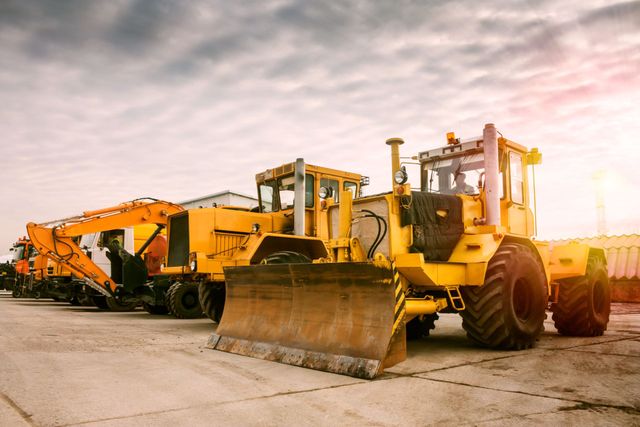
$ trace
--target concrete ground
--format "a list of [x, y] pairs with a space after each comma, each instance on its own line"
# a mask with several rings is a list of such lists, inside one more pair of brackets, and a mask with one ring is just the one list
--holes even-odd
[[215, 325], [207, 319], [179, 320], [165, 316], [153, 316], [141, 311], [120, 314], [45, 300], [12, 299], [8, 293], [0, 293], [0, 425], [93, 425], [97, 426], [182, 425], [489, 425], [640, 425], [640, 305], [615, 305], [608, 332], [599, 338], [568, 338], [557, 335], [550, 320], [536, 348], [516, 353], [478, 349], [467, 342], [458, 315], [442, 315], [431, 338], [410, 344], [408, 360], [392, 368], [382, 378], [368, 381], [204, 349], [204, 344]]

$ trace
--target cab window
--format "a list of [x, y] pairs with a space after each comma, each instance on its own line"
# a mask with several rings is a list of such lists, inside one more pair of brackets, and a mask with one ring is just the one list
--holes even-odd
[[339, 196], [340, 188], [338, 180], [327, 178], [321, 178], [320, 182], [320, 186], [323, 187], [330, 188], [332, 192], [334, 201], [337, 203], [339, 202]]
[[261, 208], [260, 211], [266, 213], [272, 212], [277, 209], [274, 203], [274, 186], [275, 182], [271, 182], [265, 183], [259, 185], [259, 195]]
[[314, 175], [305, 174], [305, 207], [310, 208], [314, 207]]
[[[282, 210], [294, 208], [295, 196], [295, 176], [292, 176], [280, 178], [278, 181], [278, 188], [280, 203], [280, 209]], [[305, 207], [313, 207], [314, 203], [313, 197], [314, 193], [314, 179], [312, 175], [306, 174], [305, 177]]]
[[356, 199], [359, 195], [357, 193], [357, 184], [353, 182], [345, 181], [343, 185], [344, 189], [344, 190], [348, 190], [352, 192], [352, 198]]
[[524, 204], [524, 190], [523, 175], [522, 158], [521, 154], [514, 152], [510, 152], [509, 155], [510, 175], [511, 189], [511, 199], [513, 203], [520, 204]]
[[99, 243], [98, 241], [98, 246], [103, 247], [108, 247], [113, 241], [117, 240], [120, 246], [124, 248], [124, 235], [125, 233], [123, 229], [117, 229], [115, 230], [105, 231], [101, 233]]

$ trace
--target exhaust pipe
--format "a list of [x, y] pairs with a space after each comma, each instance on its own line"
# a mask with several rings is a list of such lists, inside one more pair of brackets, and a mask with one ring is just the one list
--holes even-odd
[[485, 170], [485, 177], [486, 225], [501, 226], [500, 201], [500, 188], [498, 150], [497, 131], [494, 124], [490, 123], [485, 125], [483, 132], [484, 162]]
[[387, 145], [391, 146], [391, 150], [392, 182], [392, 189], [396, 185], [394, 177], [396, 172], [400, 169], [400, 161], [399, 146], [405, 143], [402, 138], [390, 138], [385, 141]]
[[306, 204], [305, 197], [306, 192], [305, 173], [305, 166], [304, 159], [298, 157], [295, 164], [295, 192], [294, 215], [294, 234], [300, 236], [305, 236], [305, 208]]

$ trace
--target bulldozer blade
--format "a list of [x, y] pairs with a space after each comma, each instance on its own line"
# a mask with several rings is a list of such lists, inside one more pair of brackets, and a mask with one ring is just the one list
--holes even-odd
[[391, 270], [374, 266], [369, 263], [336, 263], [332, 264], [280, 264], [225, 268], [226, 298], [223, 316], [216, 332], [210, 338], [206, 347], [227, 352], [304, 367], [369, 379], [381, 374], [384, 368], [405, 359], [404, 323], [398, 320], [399, 315], [404, 316], [404, 299], [402, 299], [402, 313], [398, 314], [398, 298]]

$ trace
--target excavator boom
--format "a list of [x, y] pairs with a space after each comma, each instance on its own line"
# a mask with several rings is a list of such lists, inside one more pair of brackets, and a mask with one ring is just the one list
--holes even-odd
[[[73, 240], [74, 237], [97, 232], [143, 224], [155, 224], [160, 227], [165, 227], [169, 215], [182, 211], [183, 208], [172, 203], [158, 200], [139, 199], [104, 209], [85, 212], [81, 215], [50, 222], [38, 224], [32, 222], [27, 225], [27, 231], [33, 244], [40, 253], [67, 267], [75, 276], [83, 280], [91, 287], [106, 296], [114, 296], [120, 284], [116, 282], [90, 259]], [[131, 257], [131, 263], [139, 262], [139, 258]]]

